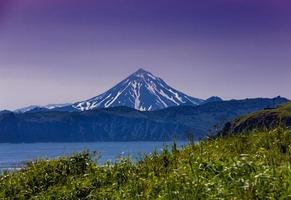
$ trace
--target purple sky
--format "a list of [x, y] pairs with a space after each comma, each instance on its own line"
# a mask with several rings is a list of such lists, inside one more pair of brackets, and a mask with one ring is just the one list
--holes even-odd
[[50, 103], [74, 102], [94, 96], [101, 93], [141, 67], [162, 78], [173, 87], [195, 97], [204, 98], [215, 95], [220, 96], [225, 99], [255, 97], [271, 97], [279, 95], [291, 98], [291, 0], [0, 0], [0, 109], [12, 109], [33, 104], [44, 105]]

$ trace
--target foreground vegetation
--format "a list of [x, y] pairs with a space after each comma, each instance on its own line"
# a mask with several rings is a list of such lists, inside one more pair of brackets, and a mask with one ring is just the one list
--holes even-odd
[[146, 156], [138, 162], [133, 162], [128, 159], [121, 159], [114, 164], [96, 165], [88, 153], [83, 153], [67, 158], [59, 158], [58, 160], [42, 161], [31, 163], [25, 168], [20, 171], [12, 173], [6, 173], [0, 176], [0, 199], [291, 199], [291, 130], [276, 129], [268, 132], [254, 132], [244, 135], [230, 136], [226, 138], [217, 138], [196, 144], [191, 144], [180, 150], [176, 148], [174, 144], [171, 150], [165, 150], [159, 154], [155, 153]]

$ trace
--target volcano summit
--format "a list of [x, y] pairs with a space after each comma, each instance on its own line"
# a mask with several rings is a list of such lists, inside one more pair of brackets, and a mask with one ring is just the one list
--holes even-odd
[[111, 89], [102, 94], [84, 101], [78, 102], [72, 105], [72, 108], [76, 109], [80, 111], [91, 110], [97, 108], [104, 108], [122, 106], [133, 108], [137, 110], [144, 111], [150, 111], [157, 110], [173, 106], [186, 105], [197, 105], [201, 104], [204, 100], [189, 96], [177, 90], [170, 86], [166, 83], [160, 78], [155, 76], [149, 72], [143, 69], [140, 69], [119, 83]]

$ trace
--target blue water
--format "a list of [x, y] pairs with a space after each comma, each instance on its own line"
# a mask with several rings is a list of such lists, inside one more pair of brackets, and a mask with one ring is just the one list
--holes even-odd
[[[169, 142], [98, 142], [94, 143], [44, 143], [22, 144], [0, 144], [0, 171], [18, 169], [24, 166], [26, 162], [30, 161], [34, 161], [40, 159], [52, 159], [56, 158], [60, 156], [68, 156], [81, 151], [88, 150], [91, 152], [96, 151], [100, 153], [101, 157], [98, 162], [101, 163], [108, 161], [114, 162], [118, 158], [122, 156], [126, 157], [130, 156], [135, 160], [140, 158], [143, 154], [147, 154], [152, 152], [155, 150], [160, 151], [164, 148], [168, 147], [173, 143]], [[179, 147], [183, 146], [186, 142], [176, 142]]]

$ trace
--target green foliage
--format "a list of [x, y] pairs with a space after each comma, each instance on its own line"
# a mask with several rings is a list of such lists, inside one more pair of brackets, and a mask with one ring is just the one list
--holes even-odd
[[57, 160], [39, 161], [35, 163], [31, 163], [25, 168], [17, 172], [7, 172], [0, 176], [0, 199], [130, 199], [258, 199], [291, 199], [291, 130], [277, 129], [266, 132], [253, 132], [248, 134], [231, 136], [224, 138], [217, 138], [186, 146], [182, 149], [177, 149], [175, 143], [171, 150], [166, 149], [160, 153], [154, 152], [149, 155], [145, 155], [139, 162], [133, 162], [128, 158], [122, 158], [113, 164], [98, 165], [92, 161], [88, 152], [81, 153], [68, 158], [61, 158]]

